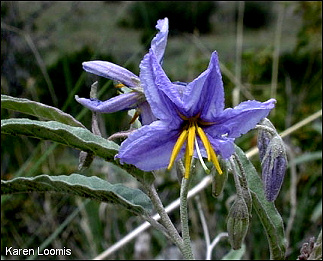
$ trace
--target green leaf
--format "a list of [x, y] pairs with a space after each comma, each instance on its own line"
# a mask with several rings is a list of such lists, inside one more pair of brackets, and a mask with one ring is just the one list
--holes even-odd
[[65, 113], [57, 108], [23, 98], [18, 98], [5, 95], [1, 95], [1, 107], [3, 108], [12, 110], [35, 116], [47, 120], [51, 120], [77, 127], [81, 127], [85, 128], [83, 124], [78, 121], [69, 114]]
[[1, 120], [1, 133], [15, 135], [24, 135], [35, 138], [54, 141], [86, 152], [91, 152], [100, 157], [108, 161], [113, 161], [115, 155], [118, 151], [119, 147], [116, 143], [107, 140], [99, 136], [95, 135], [88, 130], [80, 127], [75, 127], [54, 121], [40, 121], [20, 118], [18, 119], [11, 119]]
[[133, 165], [129, 164], [121, 164], [118, 159], [113, 163], [115, 164], [126, 171], [140, 182], [143, 184], [147, 184], [148, 185], [153, 183], [155, 179], [155, 177], [153, 173], [151, 172], [146, 172], [141, 170], [137, 168]]
[[286, 241], [285, 237], [283, 221], [281, 216], [275, 207], [274, 203], [266, 200], [263, 188], [262, 182], [256, 170], [253, 165], [249, 160], [241, 149], [237, 146], [235, 146], [236, 155], [238, 156], [241, 162], [247, 176], [248, 184], [250, 190], [252, 195], [252, 199], [253, 207], [255, 210], [261, 221], [266, 233], [269, 246], [271, 259], [278, 260], [285, 259], [286, 247]]
[[29, 178], [23, 177], [17, 178], [7, 181], [1, 181], [1, 194], [23, 193], [32, 192], [53, 192], [73, 194], [74, 195], [97, 200], [101, 202], [106, 202], [118, 205], [124, 207], [133, 213], [137, 215], [143, 214], [147, 211], [151, 211], [152, 207], [151, 202], [147, 195], [138, 189], [133, 189], [120, 184], [112, 184], [100, 178], [94, 176], [89, 177], [78, 174], [72, 174], [68, 176], [64, 175], [56, 176], [41, 175]]
[[20, 118], [18, 119], [9, 119], [1, 120], [1, 133], [13, 135], [24, 135], [39, 139], [49, 140], [87, 152], [92, 153], [95, 155], [113, 163], [126, 171], [142, 183], [151, 184], [154, 180], [154, 175], [150, 172], [145, 172], [132, 165], [126, 164], [121, 164], [118, 160], [114, 160], [114, 156], [118, 153], [119, 145], [112, 141], [103, 138], [94, 134], [88, 130], [80, 127], [75, 127], [54, 121], [40, 121]]

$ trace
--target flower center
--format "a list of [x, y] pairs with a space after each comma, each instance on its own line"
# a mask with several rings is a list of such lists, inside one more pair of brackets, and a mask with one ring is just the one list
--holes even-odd
[[184, 178], [189, 178], [191, 163], [194, 152], [194, 145], [196, 141], [196, 136], [199, 136], [205, 148], [207, 155], [208, 161], [212, 161], [219, 174], [223, 174], [221, 169], [215, 152], [207, 136], [204, 131], [200, 126], [211, 125], [215, 123], [204, 122], [199, 118], [199, 114], [193, 117], [188, 118], [180, 114], [180, 116], [186, 123], [177, 140], [175, 144], [171, 155], [169, 164], [167, 168], [169, 170], [171, 169], [175, 161], [177, 156], [186, 141], [186, 146], [184, 162], [185, 170]]

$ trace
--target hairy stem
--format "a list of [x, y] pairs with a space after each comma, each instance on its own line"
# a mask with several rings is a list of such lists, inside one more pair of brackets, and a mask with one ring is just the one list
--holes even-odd
[[182, 230], [182, 236], [184, 243], [184, 250], [183, 254], [185, 259], [190, 259], [190, 260], [194, 259], [191, 246], [191, 242], [190, 238], [188, 220], [188, 213], [187, 198], [190, 179], [182, 178], [181, 190], [180, 195], [180, 215]]
[[230, 161], [233, 175], [236, 189], [238, 197], [244, 198], [243, 197], [241, 185], [239, 179], [239, 174], [236, 168], [236, 167], [233, 157], [235, 156], [231, 156], [229, 160]]
[[152, 184], [148, 185], [146, 184], [144, 185], [147, 191], [148, 195], [152, 202], [158, 214], [160, 215], [161, 221], [169, 236], [174, 243], [180, 250], [183, 254], [183, 256], [185, 251], [184, 248], [184, 243], [178, 232], [171, 221], [161, 201], [154, 185]]

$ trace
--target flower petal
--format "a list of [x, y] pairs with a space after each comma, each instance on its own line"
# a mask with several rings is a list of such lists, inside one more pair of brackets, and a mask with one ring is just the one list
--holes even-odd
[[209, 133], [214, 137], [218, 136], [219, 137], [225, 135], [231, 138], [236, 138], [254, 128], [259, 121], [267, 116], [272, 109], [274, 108], [276, 101], [275, 99], [271, 99], [265, 102], [254, 101], [246, 101], [241, 103], [234, 108], [230, 108], [226, 109], [220, 114], [212, 120], [215, 124], [207, 128]]
[[208, 137], [211, 144], [216, 153], [221, 155], [223, 159], [227, 159], [233, 154], [235, 150], [234, 145], [234, 138], [220, 137], [222, 138], [213, 138], [210, 134]]
[[287, 167], [287, 162], [286, 149], [283, 141], [279, 135], [275, 135], [272, 139], [269, 144], [265, 155], [261, 163], [262, 167], [262, 178], [264, 186], [266, 198], [269, 201], [274, 201], [278, 195], [284, 179], [285, 174]]
[[178, 131], [170, 128], [170, 127], [167, 123], [160, 121], [156, 121], [149, 125], [146, 125], [138, 129], [128, 136], [128, 137], [121, 145], [119, 152], [116, 156], [116, 158], [119, 158], [121, 163], [126, 163], [134, 165], [139, 168], [145, 171], [149, 171], [167, 167], [173, 147], [178, 137]]
[[146, 98], [149, 103], [154, 114], [158, 119], [171, 121], [175, 120], [178, 124], [181, 120], [177, 112], [182, 106], [182, 104], [178, 90], [176, 87], [168, 78], [158, 62], [155, 55], [151, 49], [149, 53], [145, 56], [140, 65], [140, 74], [141, 84], [144, 90]]
[[[286, 171], [287, 166], [287, 162], [286, 158], [281, 156], [282, 157], [278, 157], [275, 159], [265, 159], [264, 164], [265, 165], [270, 164], [274, 166], [270, 169], [266, 169], [264, 168], [262, 172], [262, 178], [264, 185], [265, 192], [266, 198], [269, 201], [274, 201], [277, 197], [280, 191], [282, 184], [284, 180], [284, 176]], [[268, 172], [270, 173], [265, 173]]]
[[112, 98], [105, 101], [102, 101], [95, 99], [80, 98], [76, 95], [75, 97], [76, 101], [93, 111], [101, 113], [110, 113], [122, 110], [127, 110], [136, 108], [138, 105], [144, 101], [144, 95], [138, 92], [128, 92], [130, 93], [125, 93]]
[[128, 70], [122, 67], [112, 63], [104, 61], [91, 61], [87, 62], [83, 62], [82, 64], [85, 71], [107, 78], [118, 81], [122, 83], [128, 87], [136, 87], [140, 81], [139, 77], [134, 74]]
[[158, 62], [156, 58], [156, 56], [150, 49], [149, 55], [151, 64], [155, 78], [155, 84], [157, 88], [163, 92], [163, 93], [164, 94], [160, 93], [162, 95], [166, 95], [171, 101], [171, 102], [175, 104], [178, 110], [182, 110], [184, 107], [182, 100], [182, 93], [180, 93], [179, 85], [178, 82], [174, 84], [169, 79], [162, 67]]
[[188, 112], [191, 117], [196, 115], [199, 113], [202, 120], [209, 121], [217, 115], [223, 111], [224, 105], [224, 92], [222, 78], [218, 58], [217, 52], [215, 50], [212, 54], [208, 68], [194, 80], [188, 84], [183, 96], [183, 103], [185, 104], [185, 108]]
[[147, 125], [158, 119], [153, 115], [153, 114], [150, 106], [148, 102], [146, 101], [142, 103], [139, 106], [141, 121], [142, 125]]
[[164, 18], [157, 21], [157, 23], [156, 28], [160, 31], [153, 39], [151, 43], [151, 47], [155, 54], [159, 63], [162, 63], [163, 58], [167, 42], [168, 32], [168, 18]]

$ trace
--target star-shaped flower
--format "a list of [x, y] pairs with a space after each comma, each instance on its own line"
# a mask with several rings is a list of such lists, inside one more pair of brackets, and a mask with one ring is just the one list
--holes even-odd
[[[130, 71], [118, 65], [105, 61], [96, 61], [82, 62], [84, 70], [91, 73], [120, 82], [120, 86], [130, 87], [131, 91], [119, 95], [105, 101], [101, 101], [96, 99], [92, 99], [80, 98], [76, 95], [75, 98], [79, 103], [93, 111], [101, 113], [110, 113], [122, 110], [136, 109], [140, 112], [142, 124], [148, 124], [156, 119], [152, 113], [148, 103], [147, 102], [141, 85], [141, 81], [139, 77]], [[154, 52], [159, 63], [162, 63], [163, 58], [167, 42], [168, 30], [168, 18], [158, 20], [156, 27], [159, 31], [153, 39], [151, 43], [151, 50]]]
[[179, 159], [185, 154], [185, 178], [189, 177], [190, 168], [192, 157], [197, 157], [199, 152], [204, 157], [213, 162], [218, 172], [222, 173], [216, 155], [220, 155], [225, 159], [229, 158], [234, 152], [234, 139], [254, 128], [261, 119], [267, 116], [274, 107], [276, 100], [272, 99], [265, 102], [261, 102], [253, 100], [243, 102], [233, 108], [224, 109], [224, 92], [222, 78], [219, 65], [217, 52], [213, 52], [208, 68], [194, 80], [187, 84], [172, 83], [162, 68], [152, 48], [149, 53], [145, 56], [140, 66], [140, 79], [147, 100], [157, 120], [140, 128], [132, 133], [128, 137], [121, 145], [119, 152], [116, 156], [121, 162], [132, 164], [145, 171], [149, 171], [167, 167], [169, 169], [173, 166], [174, 162]]

